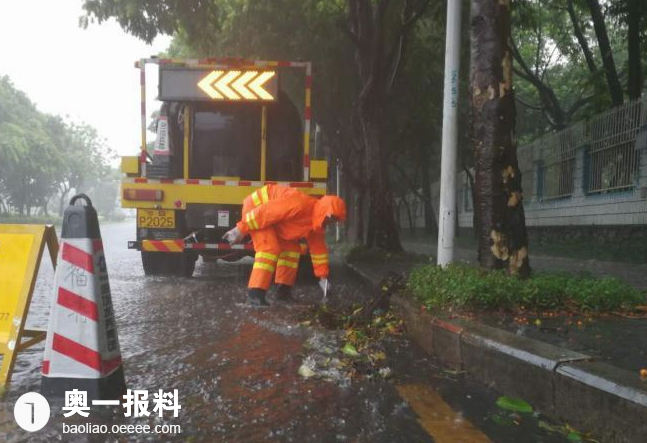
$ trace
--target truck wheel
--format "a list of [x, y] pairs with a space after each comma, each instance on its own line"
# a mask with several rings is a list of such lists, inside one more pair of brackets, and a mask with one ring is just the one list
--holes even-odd
[[167, 274], [184, 277], [191, 277], [193, 274], [198, 256], [195, 254], [187, 252], [180, 253], [173, 253], [167, 254], [166, 268]]
[[182, 252], [180, 259], [180, 271], [179, 275], [183, 277], [191, 277], [193, 274], [195, 269], [195, 265], [199, 255], [186, 252]]
[[145, 275], [161, 275], [165, 273], [165, 253], [155, 252], [142, 251], [141, 254], [143, 267]]

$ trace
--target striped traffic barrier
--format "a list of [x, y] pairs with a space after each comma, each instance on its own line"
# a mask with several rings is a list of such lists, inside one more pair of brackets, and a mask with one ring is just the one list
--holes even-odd
[[[58, 262], [55, 274], [55, 284], [42, 368], [41, 391], [48, 399], [64, 399], [65, 392], [74, 390], [87, 391], [87, 399], [119, 399], [126, 389], [119, 344], [102, 241], [96, 212], [87, 196], [80, 194], [72, 198], [64, 213]], [[80, 199], [86, 200], [85, 206], [74, 205]]]

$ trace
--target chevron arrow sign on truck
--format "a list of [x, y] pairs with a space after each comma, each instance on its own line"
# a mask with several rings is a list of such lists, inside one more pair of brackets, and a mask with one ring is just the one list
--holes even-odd
[[162, 100], [181, 100], [246, 101], [254, 101], [265, 102], [277, 100], [278, 83], [277, 72], [273, 70], [249, 70], [233, 69], [195, 70], [166, 68], [160, 70], [160, 95]]
[[228, 99], [231, 100], [274, 100], [274, 96], [264, 89], [264, 85], [277, 74], [273, 71], [233, 71], [213, 70], [199, 82], [198, 86], [213, 99], [220, 100]]

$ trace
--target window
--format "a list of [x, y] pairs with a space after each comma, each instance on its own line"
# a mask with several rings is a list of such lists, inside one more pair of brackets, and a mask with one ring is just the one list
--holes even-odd
[[226, 103], [228, 104], [213, 104], [198, 106], [194, 112], [193, 127], [193, 146], [190, 175], [191, 178], [208, 179], [214, 176], [237, 177], [243, 180], [258, 180], [260, 176], [261, 118], [261, 106], [257, 105]]

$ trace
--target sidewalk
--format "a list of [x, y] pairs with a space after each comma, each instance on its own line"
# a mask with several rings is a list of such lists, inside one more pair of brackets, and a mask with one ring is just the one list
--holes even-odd
[[[581, 260], [563, 257], [533, 254], [531, 244], [530, 255], [530, 263], [533, 270], [538, 271], [563, 272], [581, 273], [586, 272], [598, 277], [607, 276], [616, 277], [638, 288], [647, 289], [647, 263], [640, 264], [591, 260]], [[435, 257], [437, 253], [437, 244], [435, 238], [418, 234], [412, 235], [402, 232], [401, 241], [405, 250]], [[471, 249], [455, 247], [455, 261], [472, 264], [477, 264], [477, 248]]]
[[[640, 380], [638, 370], [647, 366], [647, 335], [647, 321], [612, 316], [600, 318], [572, 317], [545, 319], [539, 324], [517, 324], [512, 316], [498, 315], [484, 315], [477, 319], [449, 319], [420, 309], [420, 304], [407, 295], [395, 295], [391, 299], [393, 308], [404, 320], [407, 333], [419, 346], [451, 368], [464, 371], [476, 380], [494, 388], [503, 394], [524, 399], [548, 416], [570, 423], [583, 430], [592, 431], [604, 442], [624, 442], [647, 441], [647, 382]], [[392, 260], [347, 263], [349, 267], [377, 289], [384, 277], [393, 272], [407, 274], [414, 266], [426, 262], [423, 256], [420, 261], [398, 262]], [[425, 244], [419, 238], [402, 240], [407, 251], [428, 254], [436, 248], [429, 242]], [[555, 258], [544, 257], [535, 260], [537, 270], [544, 263], [551, 270], [572, 270], [577, 261], [565, 258], [561, 266], [548, 263]], [[645, 278], [636, 274], [643, 265], [626, 265], [632, 278], [645, 282]], [[594, 268], [601, 272], [607, 272], [619, 263], [605, 263]], [[477, 256], [460, 249], [457, 258], [462, 259]], [[592, 270], [584, 264], [580, 269]]]
[[[647, 366], [647, 319], [637, 318], [627, 318], [616, 315], [609, 315], [592, 318], [587, 315], [574, 316], [528, 317], [525, 322], [519, 323], [515, 316], [498, 312], [478, 315], [474, 317], [481, 323], [522, 336], [585, 354], [623, 369], [636, 373]], [[568, 258], [543, 256], [531, 256], [531, 264], [535, 270], [557, 272], [588, 272], [596, 276], [615, 276], [640, 288], [647, 288], [647, 265], [597, 261], [582, 262]], [[363, 262], [355, 264], [368, 279], [378, 283], [389, 272], [406, 275], [417, 265], [428, 263], [422, 256], [416, 261]], [[436, 255], [436, 244], [429, 239], [421, 236], [409, 237], [403, 236], [402, 241], [405, 251], [434, 256]], [[476, 252], [460, 247], [456, 252], [456, 261], [476, 265]]]

